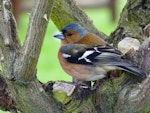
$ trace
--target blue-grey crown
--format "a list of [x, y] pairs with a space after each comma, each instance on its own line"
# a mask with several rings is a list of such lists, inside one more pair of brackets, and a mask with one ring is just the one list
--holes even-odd
[[80, 35], [80, 38], [84, 37], [87, 33], [90, 33], [88, 31], [78, 24], [77, 23], [73, 23], [66, 26], [66, 27], [62, 29], [63, 34], [64, 33], [69, 30], [73, 30], [77, 31]]

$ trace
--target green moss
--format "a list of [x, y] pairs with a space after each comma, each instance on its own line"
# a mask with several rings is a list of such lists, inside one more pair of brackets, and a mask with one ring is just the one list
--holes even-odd
[[144, 108], [141, 108], [143, 109], [137, 112], [138, 113], [150, 113], [150, 105]]
[[65, 104], [71, 100], [71, 97], [67, 96], [66, 93], [62, 92], [54, 91], [56, 92], [53, 92], [55, 99], [62, 103], [63, 104]]
[[91, 100], [93, 100], [91, 98], [93, 97], [88, 98], [87, 96], [87, 99], [73, 99], [66, 107], [65, 113], [96, 113], [95, 106], [94, 108], [93, 104]]
[[101, 110], [105, 113], [109, 113], [113, 112], [115, 106], [117, 102], [119, 92], [121, 89], [121, 85], [126, 78], [127, 76], [124, 74], [123, 73], [120, 77], [112, 79], [112, 80], [105, 81], [99, 89], [99, 93], [98, 93], [101, 97], [103, 105], [102, 103], [102, 109], [104, 110]]
[[[55, 20], [52, 22], [56, 23], [54, 24], [58, 26], [56, 27], [60, 30], [65, 26], [71, 23], [76, 22], [78, 21], [74, 18], [74, 15], [70, 15], [71, 13], [69, 9], [68, 10], [69, 4], [67, 8], [66, 6], [65, 9], [62, 4], [66, 3], [63, 1], [60, 2], [55, 2], [55, 5], [56, 7], [61, 9], [61, 13], [60, 11], [59, 13], [60, 10], [59, 10], [54, 7], [52, 13], [51, 18], [53, 19], [51, 20]], [[64, 14], [60, 16], [59, 15], [59, 14]], [[67, 18], [67, 22], [66, 20]]]

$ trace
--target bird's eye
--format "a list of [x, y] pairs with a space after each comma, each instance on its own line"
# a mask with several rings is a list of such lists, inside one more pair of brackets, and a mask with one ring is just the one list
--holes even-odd
[[72, 33], [68, 33], [67, 36], [72, 36], [73, 34]]

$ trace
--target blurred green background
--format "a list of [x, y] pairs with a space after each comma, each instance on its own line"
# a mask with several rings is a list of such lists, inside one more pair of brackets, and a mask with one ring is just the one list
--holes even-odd
[[[44, 43], [42, 49], [38, 63], [37, 70], [37, 76], [39, 80], [45, 83], [52, 80], [53, 81], [62, 80], [71, 81], [71, 77], [66, 74], [62, 69], [59, 64], [59, 62], [57, 58], [57, 53], [59, 48], [60, 42], [59, 40], [53, 38], [53, 35], [58, 31], [57, 29], [51, 20], [50, 20], [47, 31], [45, 37]], [[100, 8], [94, 8], [84, 9], [85, 13], [89, 16], [91, 20], [93, 20], [94, 25], [102, 32], [103, 32], [108, 35], [116, 28], [120, 13], [126, 2], [126, 0], [118, 0], [116, 5], [117, 11], [117, 19], [114, 23], [111, 18], [111, 14], [110, 10], [106, 7]], [[24, 39], [25, 38], [29, 20], [29, 16], [27, 13], [23, 13], [20, 18], [18, 29], [19, 36], [21, 40], [21, 43], [23, 43]], [[10, 112], [6, 112], [0, 111], [0, 113], [8, 113]]]

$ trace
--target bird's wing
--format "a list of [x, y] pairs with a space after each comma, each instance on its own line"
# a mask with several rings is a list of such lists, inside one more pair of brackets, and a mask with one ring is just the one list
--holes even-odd
[[[86, 64], [91, 65], [97, 62], [99, 62], [99, 60], [102, 62], [107, 63], [110, 61], [108, 60], [112, 60], [120, 58], [122, 55], [122, 53], [118, 50], [108, 45], [104, 46], [101, 45], [89, 47], [89, 46], [82, 44], [70, 44], [63, 46], [61, 49], [61, 51], [64, 57], [67, 61], [71, 63], [82, 64]], [[106, 62], [103, 60], [106, 60], [107, 58], [107, 61]]]
[[144, 71], [140, 69], [136, 66], [133, 64], [128, 62], [124, 59], [120, 58], [122, 57], [122, 53], [118, 50], [108, 45], [104, 46], [100, 45], [91, 47], [89, 47], [83, 44], [68, 44], [70, 45], [63, 46], [61, 49], [61, 51], [64, 57], [68, 62], [78, 64], [89, 65], [98, 66], [103, 68], [107, 68], [111, 70], [115, 67], [118, 67], [116, 68], [121, 69], [136, 75], [138, 75], [142, 77], [147, 77], [148, 74]]

